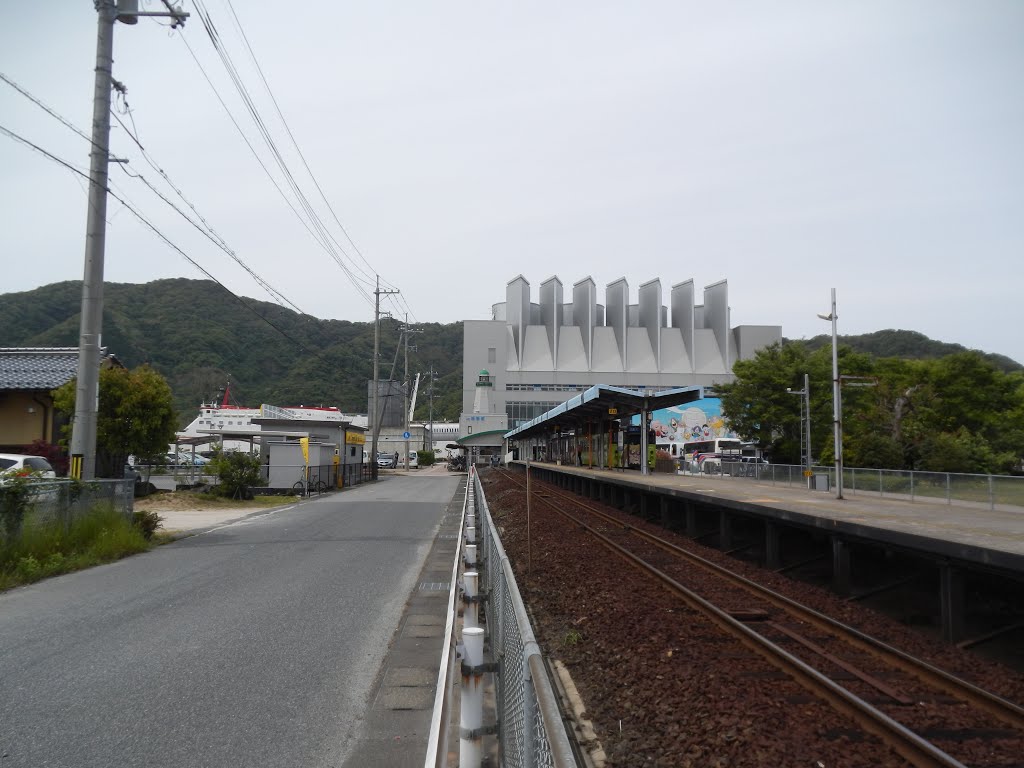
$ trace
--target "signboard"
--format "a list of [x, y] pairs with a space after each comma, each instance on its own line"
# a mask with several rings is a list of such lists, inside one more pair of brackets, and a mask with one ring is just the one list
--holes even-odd
[[409, 431], [405, 431], [404, 433], [403, 431], [403, 438], [407, 440], [411, 438], [411, 434]]
[[346, 430], [345, 437], [346, 435], [346, 443], [350, 445], [365, 445], [366, 441], [365, 433], [358, 431], [352, 431]]
[[611, 415], [617, 415], [618, 413], [618, 409], [613, 407], [608, 409], [608, 414]]

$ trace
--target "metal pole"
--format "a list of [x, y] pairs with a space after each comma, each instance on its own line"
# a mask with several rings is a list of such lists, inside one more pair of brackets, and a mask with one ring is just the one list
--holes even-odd
[[376, 478], [378, 473], [377, 464], [377, 457], [379, 426], [380, 415], [378, 409], [379, 383], [379, 324], [380, 284], [379, 275], [376, 276], [374, 330], [373, 375], [371, 419], [371, 476]]
[[641, 475], [645, 475], [649, 474], [647, 451], [648, 453], [648, 433], [647, 429], [648, 411], [647, 409], [648, 403], [646, 396], [643, 401], [643, 410], [641, 414], [640, 424], [641, 432]]
[[[409, 333], [408, 324], [408, 315], [406, 312], [405, 317], [405, 324], [403, 328], [404, 342], [404, 374], [403, 378], [404, 388], [403, 407], [404, 421], [404, 433], [408, 435], [410, 426], [409, 411], [409, 392], [408, 369], [408, 337]], [[405, 465], [406, 470], [410, 469], [409, 452], [409, 438], [406, 436], [404, 445]]]
[[531, 485], [530, 458], [526, 459], [526, 489], [527, 529], [527, 545], [528, 563], [527, 574], [530, 575], [532, 570], [532, 552], [530, 532], [531, 506]]
[[90, 154], [90, 187], [88, 197], [87, 225], [81, 309], [79, 351], [75, 409], [71, 442], [71, 477], [91, 481], [95, 476], [98, 406], [98, 386], [102, 329], [103, 283], [108, 174], [113, 41], [113, 29], [117, 13], [114, 0], [99, 0], [96, 5], [98, 20], [92, 135], [93, 148]]
[[834, 429], [834, 450], [835, 456], [837, 499], [843, 499], [843, 466], [842, 443], [841, 396], [841, 383], [838, 366], [837, 347], [837, 322], [836, 291], [833, 287], [831, 294], [832, 347], [833, 381]]
[[813, 466], [813, 455], [811, 445], [811, 409], [809, 383], [809, 374], [805, 373], [804, 378], [804, 389], [806, 400], [806, 411], [807, 433], [806, 448], [807, 450], [808, 470], [812, 472]]

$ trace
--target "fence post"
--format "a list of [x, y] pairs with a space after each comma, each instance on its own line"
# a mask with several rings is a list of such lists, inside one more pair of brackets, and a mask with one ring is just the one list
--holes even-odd
[[950, 473], [946, 472], [946, 481], [947, 503], [949, 505], [951, 505], [951, 478]]
[[911, 501], [915, 500], [914, 499], [914, 473], [912, 469], [910, 472], [910, 493]]
[[481, 745], [482, 736], [479, 732], [483, 723], [483, 673], [477, 670], [483, 663], [483, 642], [484, 630], [478, 627], [463, 629], [464, 656], [461, 680], [460, 723], [460, 768], [480, 768], [482, 755]]
[[880, 469], [878, 470], [879, 486], [879, 492], [880, 496], [884, 496], [882, 470]]
[[479, 627], [478, 601], [479, 588], [479, 576], [478, 572], [472, 571], [468, 571], [464, 573], [464, 603], [463, 625], [466, 629]]
[[535, 725], [537, 718], [536, 700], [533, 691], [535, 690], [529, 662], [531, 655], [528, 648], [524, 648], [524, 652], [522, 660], [524, 686], [523, 697], [523, 766], [537, 766], [536, 756], [537, 748], [535, 741], [537, 734], [537, 729]]
[[994, 488], [993, 475], [989, 474], [988, 477], [988, 485], [990, 504], [990, 509], [994, 509]]

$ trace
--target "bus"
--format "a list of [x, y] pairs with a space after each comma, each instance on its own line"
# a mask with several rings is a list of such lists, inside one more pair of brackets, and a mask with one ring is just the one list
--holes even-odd
[[735, 438], [710, 438], [704, 440], [684, 442], [682, 449], [682, 458], [685, 463], [684, 468], [689, 471], [698, 472], [709, 472], [720, 471], [722, 460], [731, 461], [740, 461], [742, 454], [742, 444], [740, 440]]

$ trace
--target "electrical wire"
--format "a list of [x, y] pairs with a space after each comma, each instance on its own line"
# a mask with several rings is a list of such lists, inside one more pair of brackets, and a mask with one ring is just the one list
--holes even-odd
[[[104, 187], [105, 193], [117, 200], [143, 224], [208, 278], [219, 286], [236, 301], [303, 351], [325, 363], [329, 362], [320, 355], [307, 347], [260, 313], [242, 298], [235, 294], [183, 250], [174, 243], [153, 224], [123, 198], [113, 192], [109, 187]], [[87, 178], [91, 184], [95, 184], [89, 176], [76, 168], [69, 162], [49, 152], [38, 145], [0, 124], [0, 131], [9, 137], [31, 148], [76, 174]]]
[[[209, 231], [205, 231], [157, 190], [140, 174], [135, 175], [165, 202], [225, 252], [255, 280], [278, 304], [285, 303], [301, 314], [305, 314], [302, 310], [249, 267], [212, 228], [195, 207], [173, 183], [167, 175], [150, 157], [135, 134], [127, 128], [116, 111], [112, 108], [111, 113], [142, 153], [147, 162], [154, 168], [197, 215]], [[0, 73], [1, 79], [69, 129], [87, 141], [95, 148], [103, 149], [83, 131], [3, 73]], [[129, 115], [134, 127], [134, 120], [123, 91], [119, 90], [118, 101], [123, 104], [125, 114]], [[117, 163], [129, 176], [134, 176], [126, 170], [123, 163]], [[76, 168], [76, 172], [88, 178], [89, 176]], [[114, 216], [107, 219], [108, 225]]]
[[286, 304], [300, 314], [305, 314], [303, 310], [257, 273], [240, 257], [212, 227], [167, 175], [149, 156], [137, 138], [124, 124], [118, 115], [114, 113], [115, 118], [137, 145], [149, 165], [162, 176], [165, 181], [191, 209], [202, 223], [202, 226], [190, 217], [147, 180], [141, 173], [132, 173], [122, 164], [118, 164], [129, 177], [138, 179], [164, 202], [214, 244], [223, 251], [243, 269], [279, 304]]
[[[259, 75], [280, 119], [308, 174], [336, 223], [356, 253], [373, 274], [376, 271], [363, 255], [332, 207], [306, 160], [283, 114], [258, 61], [247, 36], [236, 13], [231, 0], [226, 1], [236, 25]], [[370, 274], [362, 273], [370, 278]]]
[[195, 6], [199, 17], [210, 40], [238, 94], [269, 150], [274, 160], [300, 206], [305, 211], [310, 223], [320, 235], [320, 239], [329, 254], [346, 275], [352, 284], [368, 303], [371, 301], [369, 291], [345, 261], [346, 254], [342, 248], [335, 249], [330, 247], [330, 243], [333, 239], [329, 235], [324, 224], [301, 189], [269, 131], [221, 39], [211, 18], [200, 0], [195, 0]]

